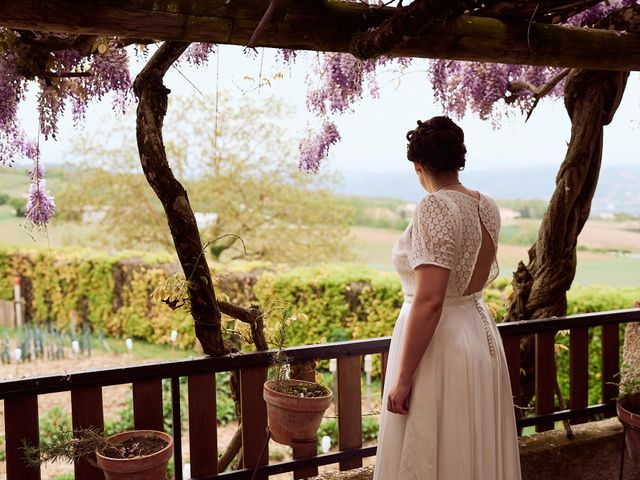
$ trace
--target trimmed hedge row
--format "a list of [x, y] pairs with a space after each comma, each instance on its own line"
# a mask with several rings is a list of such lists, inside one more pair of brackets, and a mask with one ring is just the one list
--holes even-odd
[[3, 246], [0, 250], [0, 299], [13, 299], [13, 276], [20, 277], [27, 318], [40, 323], [50, 323], [61, 329], [69, 329], [72, 309], [77, 313], [77, 322], [89, 322], [94, 331], [100, 330], [113, 337], [132, 337], [158, 343], [170, 343], [170, 331], [175, 329], [179, 331], [178, 342], [181, 347], [191, 347], [194, 343], [194, 334], [189, 314], [182, 311], [172, 311], [167, 306], [151, 301], [150, 294], [154, 289], [176, 266], [171, 264], [169, 257], [156, 256], [138, 252], [123, 252], [117, 255], [107, 255], [93, 250], [32, 248], [28, 249]]
[[[13, 296], [12, 276], [20, 275], [29, 318], [39, 322], [51, 322], [61, 328], [68, 328], [71, 310], [75, 310], [80, 320], [88, 321], [94, 330], [102, 329], [107, 334], [117, 337], [129, 336], [155, 343], [170, 343], [170, 330], [178, 330], [178, 346], [192, 347], [195, 341], [190, 315], [182, 310], [173, 311], [165, 305], [151, 300], [150, 293], [178, 268], [171, 258], [135, 252], [125, 252], [112, 256], [90, 250], [48, 249], [22, 249], [0, 246], [0, 298], [10, 300]], [[398, 276], [358, 265], [331, 264], [285, 270], [271, 265], [246, 263], [223, 267], [226, 273], [218, 278], [217, 290], [229, 296], [231, 301], [244, 305], [258, 303], [266, 312], [289, 303], [299, 315], [289, 330], [288, 345], [309, 344], [389, 335], [402, 303], [401, 285]], [[640, 297], [640, 288], [591, 287], [576, 287], [569, 292], [568, 313], [600, 311], [631, 307]], [[485, 298], [498, 319], [502, 317], [511, 287], [509, 279], [499, 279], [485, 290]]]

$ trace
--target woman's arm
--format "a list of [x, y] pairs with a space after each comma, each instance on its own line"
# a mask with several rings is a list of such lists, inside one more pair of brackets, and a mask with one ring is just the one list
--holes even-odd
[[433, 265], [419, 265], [415, 270], [416, 289], [414, 299], [408, 316], [397, 379], [388, 396], [387, 409], [391, 412], [399, 414], [407, 414], [409, 409], [409, 399], [413, 376], [433, 336], [441, 316], [450, 270], [445, 268]]

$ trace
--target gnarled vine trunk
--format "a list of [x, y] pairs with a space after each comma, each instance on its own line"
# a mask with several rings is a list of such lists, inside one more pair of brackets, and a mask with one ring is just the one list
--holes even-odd
[[[520, 263], [512, 281], [514, 290], [505, 321], [515, 321], [566, 315], [567, 308], [566, 293], [571, 286], [576, 270], [576, 250], [577, 238], [588, 217], [599, 174], [602, 157], [603, 126], [610, 123], [622, 97], [628, 76], [628, 72], [614, 72], [578, 70], [570, 72], [565, 85], [565, 105], [572, 122], [571, 137], [567, 153], [556, 179], [556, 188], [540, 227], [536, 243], [529, 249], [529, 264]], [[524, 403], [529, 401], [533, 394], [534, 343], [532, 337], [526, 337], [521, 344], [522, 355]]]
[[[537, 240], [529, 251], [529, 262], [526, 266], [521, 261], [512, 279], [513, 293], [504, 321], [515, 321], [566, 315], [567, 311], [566, 293], [569, 289], [575, 276], [577, 238], [589, 216], [591, 203], [597, 184], [602, 158], [603, 127], [611, 122], [622, 98], [629, 72], [574, 70], [568, 74], [564, 89], [565, 106], [572, 122], [571, 137], [566, 155], [556, 179], [556, 188], [540, 227]], [[534, 337], [525, 337], [521, 343], [522, 392], [521, 405], [527, 405], [534, 394]], [[597, 27], [640, 33], [640, 5], [634, 4], [616, 11], [600, 22]]]
[[206, 354], [217, 356], [226, 353], [221, 330], [221, 313], [217, 303], [209, 268], [205, 259], [198, 227], [185, 189], [175, 177], [168, 163], [163, 141], [162, 132], [163, 121], [166, 114], [169, 89], [164, 86], [163, 81], [164, 74], [188, 47], [190, 43], [174, 42], [165, 42], [152, 57], [144, 68], [138, 75], [134, 83], [134, 91], [139, 100], [136, 133], [141, 164], [146, 178], [163, 205], [180, 263], [186, 276], [189, 280], [189, 294], [196, 335]]
[[[164, 74], [188, 47], [189, 43], [165, 42], [151, 58], [134, 82], [134, 91], [139, 100], [137, 115], [136, 133], [140, 159], [146, 179], [163, 205], [180, 263], [186, 277], [189, 281], [189, 295], [196, 336], [207, 354], [217, 356], [234, 351], [234, 346], [223, 342], [221, 319], [222, 313], [250, 325], [251, 336], [257, 350], [269, 349], [264, 332], [264, 318], [258, 305], [252, 305], [248, 308], [217, 300], [196, 221], [185, 189], [175, 177], [168, 163], [162, 135], [163, 120], [166, 114], [169, 90], [163, 84]], [[221, 458], [219, 467], [223, 469], [241, 452], [242, 440], [239, 427], [233, 440]], [[235, 403], [238, 422], [241, 423], [241, 408], [239, 396], [238, 372], [234, 371], [230, 379], [230, 393]]]

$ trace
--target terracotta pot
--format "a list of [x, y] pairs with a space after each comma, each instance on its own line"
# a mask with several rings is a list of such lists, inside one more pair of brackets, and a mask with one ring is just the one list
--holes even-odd
[[98, 466], [104, 471], [106, 480], [165, 480], [167, 468], [167, 464], [173, 453], [173, 440], [171, 436], [164, 432], [149, 430], [134, 430], [117, 434], [108, 438], [112, 441], [123, 441], [131, 437], [150, 436], [160, 437], [168, 442], [166, 447], [150, 455], [127, 459], [119, 459], [106, 457], [96, 451], [96, 458]]
[[[264, 383], [263, 397], [267, 405], [268, 423], [272, 438], [279, 443], [290, 446], [301, 443], [315, 443], [318, 429], [324, 413], [331, 403], [333, 395], [329, 388], [326, 396], [312, 398], [291, 396], [272, 389], [276, 381], [268, 381]], [[300, 380], [284, 380], [289, 383], [313, 385], [313, 383]]]
[[617, 414], [620, 421], [625, 427], [625, 442], [631, 459], [635, 462], [640, 462], [640, 407], [640, 393], [623, 397], [617, 401]]

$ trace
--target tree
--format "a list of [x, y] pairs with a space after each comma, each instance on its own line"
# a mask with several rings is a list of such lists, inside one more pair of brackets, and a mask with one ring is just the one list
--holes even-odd
[[[197, 96], [171, 98], [167, 123], [181, 127], [168, 130], [165, 140], [168, 155], [172, 160], [172, 168], [190, 192], [190, 200], [195, 210], [208, 215], [207, 222], [199, 225], [203, 239], [208, 242], [218, 239], [208, 248], [216, 260], [243, 257], [290, 263], [312, 262], [328, 258], [348, 258], [350, 209], [339, 204], [328, 189], [335, 178], [328, 172], [321, 175], [310, 175], [296, 169], [291, 134], [286, 132], [279, 120], [290, 115], [284, 104], [266, 96], [260, 105], [253, 104], [245, 97], [221, 94], [218, 111], [209, 107], [216, 100]], [[85, 209], [101, 215], [93, 237], [100, 243], [121, 248], [157, 248], [171, 250], [173, 246], [161, 205], [144, 181], [130, 126], [133, 120], [128, 116], [111, 128], [108, 142], [88, 132], [78, 136], [69, 155], [84, 160], [80, 166], [68, 166], [73, 179], [57, 201], [64, 216], [80, 221]]]

